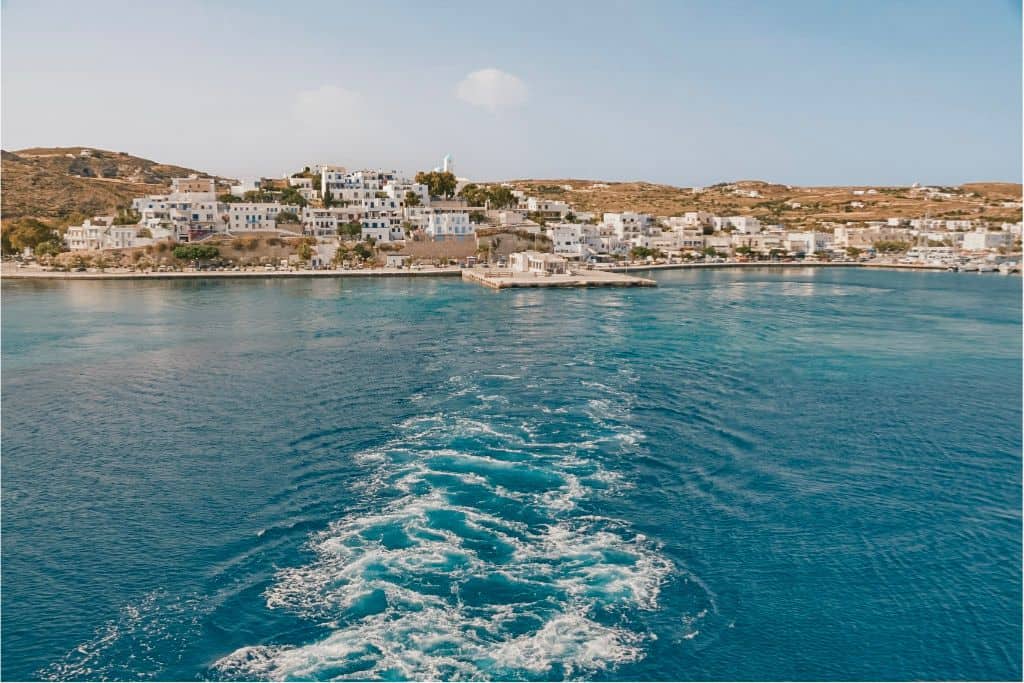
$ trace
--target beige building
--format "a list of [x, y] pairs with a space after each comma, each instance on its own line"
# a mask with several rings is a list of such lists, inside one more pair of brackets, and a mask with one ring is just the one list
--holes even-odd
[[172, 191], [181, 193], [188, 192], [192, 192], [215, 193], [216, 190], [214, 178], [200, 178], [197, 176], [191, 176], [187, 178], [176, 178], [172, 179]]
[[513, 253], [509, 257], [509, 266], [513, 273], [525, 273], [549, 275], [556, 274], [566, 274], [568, 270], [568, 262], [566, 258], [555, 254], [531, 251]]

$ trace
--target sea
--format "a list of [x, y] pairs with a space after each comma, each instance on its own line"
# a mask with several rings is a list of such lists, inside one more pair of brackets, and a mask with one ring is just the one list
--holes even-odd
[[795, 267], [657, 271], [657, 288], [491, 290], [443, 277], [2, 282], [2, 630], [0, 674], [4, 680], [437, 680], [1020, 680], [1022, 673], [1022, 286], [1018, 276]]

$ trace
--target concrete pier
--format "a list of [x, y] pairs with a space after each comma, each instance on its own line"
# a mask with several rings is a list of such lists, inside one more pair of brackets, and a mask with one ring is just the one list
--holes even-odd
[[657, 283], [653, 280], [620, 273], [598, 270], [571, 271], [564, 274], [545, 274], [514, 272], [507, 270], [484, 268], [463, 269], [462, 274], [463, 281], [471, 282], [495, 289], [518, 288], [563, 287], [655, 287]]

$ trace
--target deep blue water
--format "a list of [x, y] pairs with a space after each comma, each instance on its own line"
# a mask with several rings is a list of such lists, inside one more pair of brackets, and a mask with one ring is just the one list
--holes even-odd
[[3, 283], [2, 676], [6, 679], [404, 678], [603, 679], [1019, 679], [1021, 675], [1021, 279], [988, 275], [793, 268], [783, 271], [661, 272], [656, 290], [492, 291], [448, 279]]

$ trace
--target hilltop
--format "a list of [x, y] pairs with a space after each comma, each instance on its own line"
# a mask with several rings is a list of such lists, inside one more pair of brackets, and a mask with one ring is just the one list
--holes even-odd
[[87, 216], [113, 213], [136, 196], [167, 191], [172, 177], [186, 177], [191, 174], [208, 175], [194, 169], [156, 162], [120, 152], [78, 147], [32, 148], [11, 152], [2, 150], [2, 218], [6, 220], [23, 217], [64, 220]]
[[[881, 220], [891, 217], [914, 218], [982, 219], [996, 221], [1019, 221], [1022, 185], [1017, 183], [969, 183], [956, 187], [926, 188], [874, 186], [818, 187], [798, 187], [751, 180], [724, 183], [697, 189], [641, 182], [614, 182], [574, 179], [537, 180], [537, 178], [509, 181], [517, 189], [538, 197], [566, 201], [582, 211], [605, 212], [633, 211], [663, 216], [678, 215], [687, 211], [706, 211], [715, 215], [749, 215], [793, 227], [812, 226], [822, 221], [839, 222]], [[1016, 202], [1016, 206], [1003, 205]]]
[[[967, 183], [957, 187], [922, 188], [874, 186], [798, 187], [748, 179], [696, 189], [644, 182], [616, 182], [580, 179], [521, 179], [509, 183], [532, 196], [567, 201], [581, 211], [607, 212], [634, 211], [660, 216], [677, 215], [687, 211], [705, 211], [717, 215], [750, 215], [794, 228], [815, 227], [822, 221], [847, 222], [922, 217], [1019, 222], [1022, 184], [993, 182]], [[186, 167], [161, 163], [119, 152], [83, 147], [29, 148], [2, 154], [2, 219], [31, 217], [63, 223], [94, 215], [111, 214], [135, 197], [167, 191], [172, 178], [208, 174]], [[226, 185], [234, 180], [218, 177], [218, 184]]]

